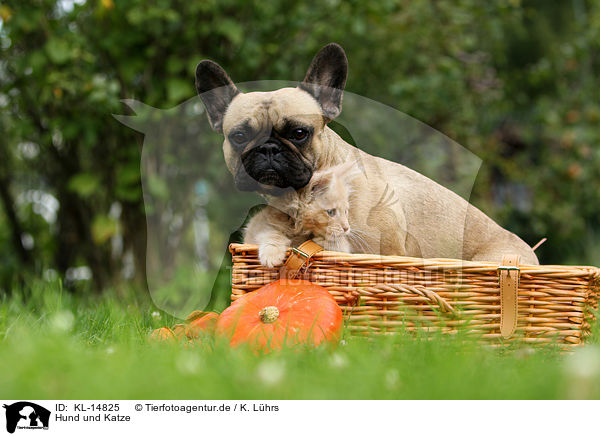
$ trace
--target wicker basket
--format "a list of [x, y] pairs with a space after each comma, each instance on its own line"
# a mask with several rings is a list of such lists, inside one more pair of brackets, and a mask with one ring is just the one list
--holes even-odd
[[[505, 268], [495, 263], [442, 259], [425, 259], [395, 256], [385, 256], [321, 251], [310, 258], [309, 266], [302, 271], [300, 277], [326, 287], [347, 315], [349, 331], [353, 333], [391, 333], [400, 330], [416, 331], [421, 330], [455, 333], [460, 330], [477, 335], [497, 345], [517, 340], [529, 343], [555, 343], [568, 346], [581, 344], [590, 333], [590, 322], [597, 307], [600, 294], [600, 268], [584, 266], [539, 266], [521, 265]], [[280, 277], [279, 270], [266, 268], [259, 264], [256, 245], [232, 244], [230, 248], [233, 260], [232, 283], [232, 301]], [[514, 306], [515, 326], [508, 335], [500, 329], [507, 310], [501, 297], [499, 278], [505, 269], [517, 275]]]

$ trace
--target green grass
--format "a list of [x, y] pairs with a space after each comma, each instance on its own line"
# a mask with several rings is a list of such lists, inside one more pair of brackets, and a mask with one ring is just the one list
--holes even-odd
[[152, 305], [129, 292], [111, 292], [102, 296], [76, 297], [62, 290], [59, 284], [38, 283], [0, 300], [0, 392], [4, 398], [65, 399], [529, 399], [600, 398], [600, 351], [593, 343], [568, 356], [550, 348], [535, 350], [520, 348], [502, 351], [483, 347], [459, 337], [414, 338], [407, 335], [368, 338], [346, 337], [337, 347], [284, 351], [258, 357], [247, 349], [231, 349], [225, 344], [208, 340], [194, 348], [176, 344], [151, 344], [146, 339], [151, 329], [177, 322], [164, 314], [158, 315]]

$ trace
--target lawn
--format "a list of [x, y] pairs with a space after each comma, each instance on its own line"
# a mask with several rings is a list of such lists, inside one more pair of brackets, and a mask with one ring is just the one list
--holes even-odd
[[2, 298], [0, 306], [0, 391], [4, 398], [59, 399], [537, 399], [600, 398], [600, 349], [593, 342], [573, 353], [563, 354], [550, 347], [535, 350], [523, 347], [502, 350], [485, 347], [460, 337], [439, 337], [417, 338], [404, 334], [386, 337], [345, 337], [337, 347], [283, 351], [259, 357], [245, 349], [230, 349], [227, 345], [208, 338], [191, 348], [180, 344], [148, 343], [147, 336], [152, 329], [178, 322], [153, 307], [151, 303], [129, 291], [114, 291], [98, 296], [77, 297], [63, 290], [60, 283], [37, 282]]

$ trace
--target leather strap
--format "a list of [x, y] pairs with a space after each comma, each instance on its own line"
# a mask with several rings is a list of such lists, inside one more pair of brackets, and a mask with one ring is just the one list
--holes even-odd
[[520, 255], [505, 255], [502, 261], [502, 265], [498, 267], [499, 272], [500, 294], [501, 311], [500, 330], [502, 337], [506, 339], [510, 338], [515, 331], [517, 326], [518, 310], [518, 292], [520, 273], [519, 265], [520, 259]]
[[285, 279], [292, 279], [296, 277], [302, 268], [306, 267], [311, 257], [315, 254], [323, 250], [323, 247], [311, 240], [308, 240], [300, 245], [298, 248], [291, 248], [292, 252], [285, 263], [280, 270], [280, 278]]

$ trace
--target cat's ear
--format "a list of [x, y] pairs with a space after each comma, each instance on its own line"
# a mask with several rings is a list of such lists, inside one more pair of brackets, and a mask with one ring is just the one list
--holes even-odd
[[336, 166], [334, 171], [336, 176], [340, 178], [346, 182], [350, 182], [359, 176], [363, 174], [363, 171], [358, 160], [349, 160], [337, 166]]
[[323, 171], [318, 171], [314, 173], [309, 182], [308, 186], [308, 190], [311, 196], [315, 196], [325, 192], [330, 185], [332, 181], [333, 176], [333, 172], [329, 170]]

